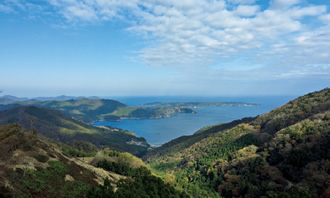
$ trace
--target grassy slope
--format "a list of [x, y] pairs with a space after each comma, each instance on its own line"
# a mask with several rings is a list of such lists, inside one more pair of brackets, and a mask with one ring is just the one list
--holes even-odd
[[[2, 153], [0, 157], [0, 196], [9, 197], [79, 197], [87, 192], [91, 187], [103, 184], [103, 180], [108, 177], [114, 186], [120, 179], [125, 177], [114, 173], [108, 172], [84, 163], [78, 159], [69, 157], [62, 153], [56, 143], [45, 138], [40, 137], [25, 130], [17, 124], [0, 125], [0, 149]], [[74, 181], [64, 181], [68, 174]]]
[[129, 117], [129, 116], [132, 112], [138, 108], [139, 107], [125, 107], [118, 109], [108, 115], [113, 115], [121, 117]]
[[[172, 175], [170, 181], [179, 188], [185, 189], [191, 195], [203, 197], [211, 196], [216, 197], [220, 195], [227, 197], [243, 195], [254, 197], [265, 196], [281, 197], [290, 196], [304, 197], [308, 194], [312, 196], [329, 195], [330, 190], [326, 177], [320, 175], [327, 175], [330, 167], [326, 160], [330, 157], [330, 150], [329, 146], [330, 138], [329, 134], [330, 102], [330, 88], [321, 91], [312, 93], [292, 101], [287, 104], [248, 122], [226, 127], [220, 125], [209, 128], [190, 137], [181, 137], [173, 141], [144, 157], [157, 172], [165, 172]], [[200, 135], [210, 130], [214, 132], [203, 138], [194, 142], [194, 136]], [[189, 143], [185, 143], [185, 138]]]
[[[31, 106], [26, 106], [24, 107], [20, 107], [0, 112], [0, 124], [14, 123], [18, 123], [24, 127], [31, 130], [31, 126], [44, 136], [53, 139], [57, 141], [66, 142], [81, 140], [87, 141], [99, 146], [108, 146], [117, 150], [130, 152], [136, 155], [140, 155], [146, 151], [148, 147], [147, 143], [143, 138], [139, 138], [124, 132], [123, 130], [115, 130], [111, 129], [94, 127], [72, 118], [58, 111], [42, 108]], [[141, 146], [128, 144], [126, 143], [131, 141], [142, 142], [147, 146]]]

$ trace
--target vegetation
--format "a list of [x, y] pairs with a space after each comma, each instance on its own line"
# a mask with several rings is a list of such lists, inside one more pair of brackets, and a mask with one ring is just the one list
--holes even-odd
[[192, 110], [185, 107], [176, 107], [164, 105], [163, 106], [147, 107], [127, 107], [118, 109], [109, 115], [117, 116], [122, 118], [135, 119], [155, 119], [167, 117], [172, 116], [178, 113], [196, 113], [196, 112]]
[[[330, 136], [329, 132], [330, 104], [330, 89], [325, 89], [321, 91], [312, 93], [294, 100], [283, 106], [261, 116], [243, 121], [236, 121], [237, 124], [223, 124], [204, 128], [191, 136], [178, 138], [149, 153], [144, 158], [154, 170], [154, 172], [160, 174], [164, 180], [172, 183], [176, 188], [181, 189], [191, 196], [196, 197], [305, 197], [328, 197], [330, 193], [328, 178], [330, 167], [329, 159], [330, 155]], [[167, 177], [168, 173], [173, 177]]]
[[94, 145], [88, 142], [81, 141], [77, 141], [66, 145], [68, 144], [59, 144], [60, 148], [61, 148], [62, 152], [69, 156], [74, 157], [91, 157], [95, 156], [98, 151], [98, 148]]
[[[0, 112], [0, 121], [26, 123], [25, 129], [17, 124], [0, 126], [0, 149], [3, 153], [0, 157], [0, 196], [31, 197], [213, 197], [330, 197], [329, 175], [330, 169], [330, 89], [325, 89], [293, 100], [287, 104], [259, 117], [245, 119], [203, 128], [191, 136], [182, 137], [174, 140], [148, 153], [143, 157], [148, 165], [132, 155], [118, 151], [121, 145], [116, 145], [116, 135], [112, 136], [111, 144], [116, 146], [117, 150], [107, 148], [100, 151], [93, 145], [87, 142], [95, 141], [90, 137], [96, 137], [104, 133], [119, 134], [123, 137], [121, 132], [111, 133], [111, 129], [101, 129], [84, 125], [78, 125], [93, 132], [87, 133], [83, 132], [73, 138], [90, 141], [82, 141], [72, 142], [68, 145], [53, 142], [40, 137], [34, 128], [41, 128], [47, 123], [51, 123], [49, 129], [65, 126], [73, 130], [74, 124], [70, 125], [71, 120], [64, 122], [59, 120], [52, 111], [33, 107], [21, 107]], [[75, 158], [80, 156], [91, 157], [89, 165]], [[105, 141], [107, 136], [100, 136], [99, 145]], [[74, 135], [66, 133], [68, 137]], [[80, 122], [75, 120], [75, 125]]]
[[[17, 123], [29, 130], [33, 130], [38, 131], [39, 134], [57, 141], [67, 143], [79, 141], [89, 142], [99, 147], [107, 146], [120, 151], [125, 151], [140, 156], [147, 152], [149, 146], [144, 138], [139, 138], [132, 134], [120, 129], [94, 127], [89, 125], [57, 111], [33, 106], [25, 106], [4, 111], [0, 111], [0, 124]], [[81, 155], [86, 155], [81, 152], [76, 154], [70, 153], [74, 156]], [[129, 142], [136, 142], [142, 144], [129, 144]]]
[[113, 192], [112, 188], [109, 186], [109, 182], [105, 179], [104, 186], [95, 187], [88, 193], [88, 197], [119, 197], [117, 198], [126, 197], [144, 197], [148, 198], [159, 197], [188, 197], [185, 193], [177, 191], [173, 187], [168, 184], [165, 184], [163, 180], [159, 178], [152, 175], [150, 171], [146, 167], [132, 168], [127, 164], [123, 163], [116, 163], [103, 160], [98, 163], [98, 166], [104, 169], [128, 176], [130, 176], [130, 179], [123, 180], [119, 182], [117, 191]]
[[57, 101], [53, 100], [47, 101], [24, 101], [18, 102], [18, 104], [25, 105], [31, 105], [57, 110], [75, 118], [83, 121], [89, 123], [104, 119], [103, 115], [110, 113], [116, 110], [127, 106], [115, 100], [103, 99], [91, 99], [83, 98], [81, 99], [74, 99], [62, 101]]
[[[86, 194], [90, 187], [90, 185], [79, 181], [75, 181], [65, 182], [64, 180], [66, 174], [70, 173], [70, 167], [59, 161], [48, 161], [49, 169], [41, 169], [37, 171], [28, 168], [19, 181], [20, 188], [22, 193], [19, 197], [35, 197], [36, 194], [39, 197], [77, 197], [83, 194]], [[14, 174], [19, 174], [18, 172]]]
[[282, 107], [273, 110], [268, 113], [262, 115], [258, 117], [253, 124], [256, 125], [260, 125], [260, 132], [266, 132], [270, 134], [273, 134], [278, 131], [284, 128], [294, 124], [310, 117], [318, 113], [324, 112], [330, 109], [330, 89], [328, 88], [318, 92], [314, 92], [298, 98], [288, 103]]
[[[56, 144], [24, 129], [20, 126], [16, 124], [0, 125], [0, 148], [2, 152], [0, 159], [0, 183], [1, 189], [0, 196], [9, 197], [78, 197], [82, 194], [86, 193], [93, 186], [97, 185], [90, 171], [75, 164], [62, 157], [62, 154], [55, 150]], [[69, 176], [74, 179], [67, 181], [64, 179]]]
[[[127, 153], [106, 149], [102, 151], [97, 150], [95, 146], [85, 142], [73, 142], [71, 146], [53, 142], [30, 132], [15, 124], [6, 125], [0, 126], [0, 148], [3, 153], [0, 157], [0, 197], [17, 197], [21, 198], [38, 197], [67, 197], [71, 198], [90, 197], [153, 197], [189, 197], [184, 193], [177, 190], [172, 186], [166, 183], [161, 179], [152, 175], [149, 169], [144, 166], [139, 165], [134, 167], [129, 164], [136, 162], [135, 157]], [[71, 157], [65, 157], [59, 148], [69, 148], [90, 153], [95, 151], [99, 154], [103, 154], [112, 160], [116, 158], [116, 162], [104, 160], [99, 161], [98, 166], [102, 168], [97, 168]], [[102, 184], [97, 182], [101, 178], [105, 178]], [[100, 155], [94, 157], [97, 159]]]
[[99, 163], [104, 160], [118, 164], [124, 164], [130, 167], [131, 168], [138, 168], [142, 166], [147, 167], [147, 165], [139, 158], [129, 153], [125, 152], [121, 152], [114, 150], [108, 149], [110, 148], [104, 148], [100, 153], [99, 151], [93, 160], [92, 163], [94, 166], [98, 166]]
[[213, 133], [214, 134], [218, 133], [219, 131], [223, 131], [231, 128], [240, 124], [250, 122], [256, 118], [245, 118], [241, 120], [236, 120], [229, 123], [214, 125], [216, 126], [210, 126], [204, 127], [191, 136], [184, 136], [180, 137], [162, 145], [162, 146], [156, 148], [156, 149], [152, 150], [145, 155], [144, 158], [147, 161], [149, 161], [149, 157], [155, 158], [157, 156], [169, 155], [173, 155], [173, 153], [176, 153], [195, 145], [198, 142], [206, 138], [211, 137]]

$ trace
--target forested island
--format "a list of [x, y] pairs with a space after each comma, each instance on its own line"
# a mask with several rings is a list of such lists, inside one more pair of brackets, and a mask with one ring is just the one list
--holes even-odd
[[199, 106], [218, 106], [216, 107], [229, 106], [243, 107], [252, 106], [256, 106], [259, 104], [252, 103], [234, 102], [150, 102], [152, 103], [147, 103], [143, 105], [150, 106], [168, 106], [181, 107], [192, 108], [196, 108]]

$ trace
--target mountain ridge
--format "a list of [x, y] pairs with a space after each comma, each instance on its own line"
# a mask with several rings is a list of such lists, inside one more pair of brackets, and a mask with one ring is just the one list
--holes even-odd
[[[0, 111], [0, 124], [17, 123], [28, 129], [37, 131], [44, 136], [57, 141], [66, 142], [81, 140], [89, 141], [100, 147], [105, 146], [123, 151], [127, 151], [140, 156], [142, 153], [146, 152], [149, 146], [144, 138], [139, 138], [129, 132], [119, 129], [106, 128], [94, 127], [55, 110], [31, 106], [23, 106], [3, 111]], [[141, 145], [135, 144], [137, 145], [132, 144], [131, 142], [141, 143]]]

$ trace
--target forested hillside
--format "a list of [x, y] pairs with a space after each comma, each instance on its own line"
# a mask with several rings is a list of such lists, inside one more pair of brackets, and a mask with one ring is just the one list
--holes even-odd
[[[330, 156], [330, 130], [329, 126], [330, 110], [330, 89], [324, 89], [298, 98], [281, 107], [247, 122], [238, 122], [236, 126], [220, 125], [207, 128], [192, 136], [185, 138], [189, 143], [182, 142], [183, 137], [174, 140], [155, 151], [145, 156], [145, 160], [151, 165], [158, 174], [163, 174], [163, 178], [178, 188], [182, 189], [192, 196], [197, 197], [238, 197], [242, 196], [253, 197], [259, 197], [263, 196], [272, 197], [330, 197], [330, 192], [328, 176], [330, 165], [328, 161]], [[205, 133], [206, 138], [196, 141], [196, 135]]]
[[[26, 101], [18, 102], [18, 104], [25, 105], [32, 105], [45, 108], [54, 109], [62, 112], [73, 117], [88, 123], [91, 123], [96, 121], [105, 119], [107, 115], [120, 108], [126, 107], [126, 105], [114, 100], [104, 99], [92, 99], [82, 98], [80, 99], [75, 99], [60, 101], [53, 100], [43, 101]], [[111, 118], [114, 119], [119, 119], [117, 118]]]
[[46, 137], [50, 138], [54, 140], [67, 143], [80, 140], [91, 142], [99, 147], [106, 146], [122, 151], [130, 152], [139, 156], [145, 153], [149, 147], [149, 146], [145, 139], [137, 137], [130, 132], [120, 129], [115, 129], [103, 127], [103, 128], [92, 126], [57, 111], [49, 109], [32, 106], [23, 106], [3, 111], [0, 111], [0, 124], [16, 123], [31, 131], [35, 131]]
[[132, 155], [108, 149], [101, 150], [97, 150], [95, 146], [85, 142], [76, 142], [70, 146], [41, 137], [37, 134], [23, 128], [16, 124], [0, 125], [0, 197], [4, 197], [8, 198], [13, 197], [27, 198], [32, 197], [42, 198], [46, 197], [69, 198], [80, 198], [85, 197], [89, 198], [112, 197], [120, 198], [125, 197], [188, 197], [185, 193], [175, 190], [174, 187], [164, 183], [160, 178], [153, 176], [145, 164], [140, 160]]

